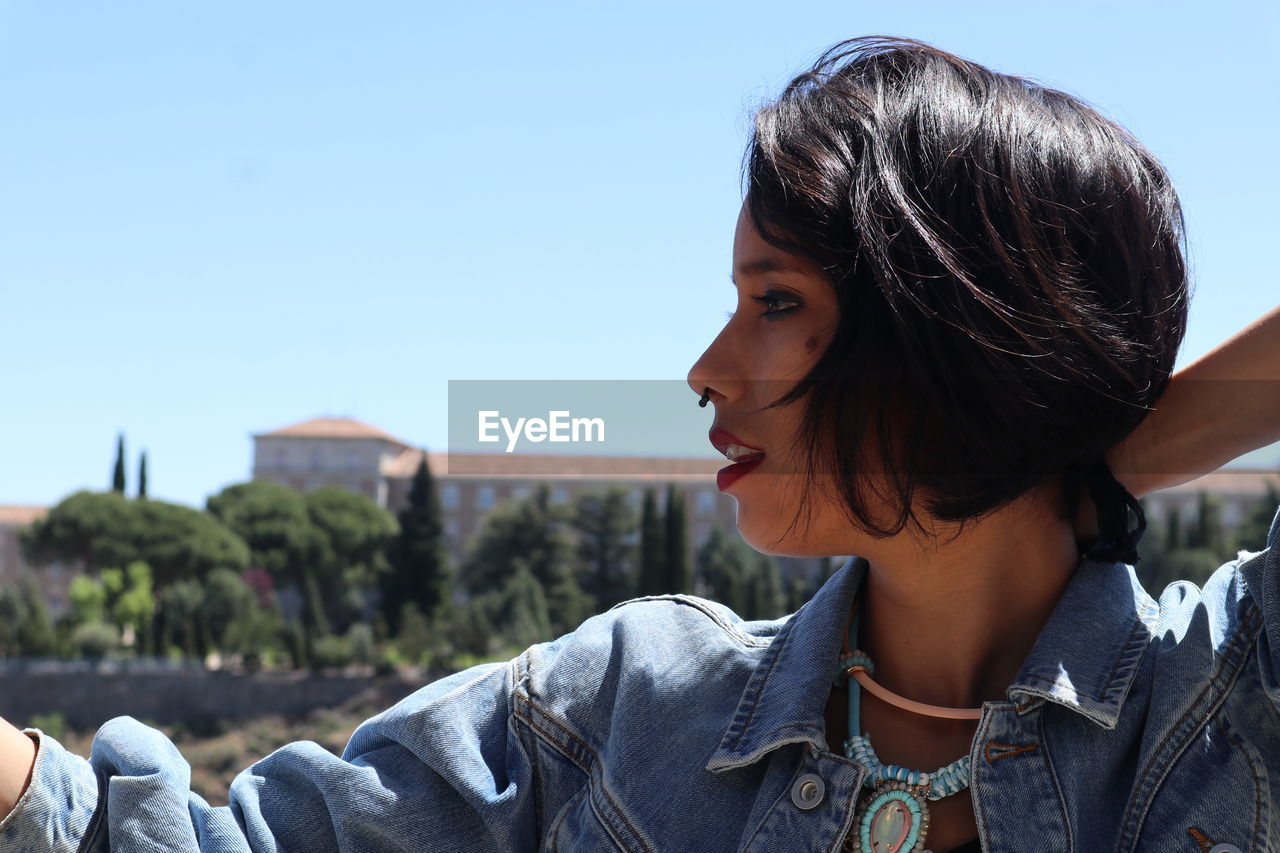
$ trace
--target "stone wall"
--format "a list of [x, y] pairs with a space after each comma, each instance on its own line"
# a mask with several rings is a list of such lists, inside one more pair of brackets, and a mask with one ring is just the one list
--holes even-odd
[[0, 715], [21, 729], [34, 714], [61, 712], [73, 729], [94, 729], [113, 717], [126, 715], [157, 724], [181, 723], [196, 727], [218, 719], [232, 719], [261, 714], [299, 715], [319, 708], [336, 706], [362, 692], [376, 690], [385, 708], [437, 677], [411, 678], [403, 676], [321, 675], [302, 672], [236, 673], [177, 667], [135, 667], [57, 662], [0, 661]]

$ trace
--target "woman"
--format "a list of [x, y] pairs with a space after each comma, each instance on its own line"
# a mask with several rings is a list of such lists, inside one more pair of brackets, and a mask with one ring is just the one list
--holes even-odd
[[[293, 743], [254, 764], [231, 785], [231, 806], [214, 808], [189, 791], [185, 762], [163, 735], [125, 716], [101, 727], [87, 763], [38, 730], [0, 732], [6, 812], [31, 777], [26, 793], [0, 828], [5, 844], [32, 850], [664, 850], [1264, 850], [1277, 815], [1265, 780], [1280, 769], [1280, 591], [1275, 547], [1226, 563], [1203, 588], [1175, 583], [1155, 603], [1138, 583], [1131, 564], [1144, 521], [1132, 496], [1188, 478], [1280, 437], [1280, 398], [1266, 381], [1280, 378], [1280, 310], [1168, 382], [1185, 323], [1187, 294], [1178, 205], [1162, 167], [1127, 134], [1073, 99], [987, 70], [916, 42], [864, 38], [836, 46], [757, 117], [733, 254], [739, 309], [690, 373], [690, 386], [717, 409], [712, 441], [735, 462], [720, 482], [738, 500], [738, 529], [753, 547], [775, 554], [857, 554], [792, 618], [749, 624], [715, 603], [681, 595], [630, 601], [507, 663], [482, 665], [431, 684], [358, 728], [340, 759], [307, 742]], [[1244, 399], [1227, 379], [1258, 379]]]

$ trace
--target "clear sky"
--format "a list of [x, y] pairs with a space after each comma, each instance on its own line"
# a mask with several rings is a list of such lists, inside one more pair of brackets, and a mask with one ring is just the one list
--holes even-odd
[[[152, 495], [191, 504], [250, 473], [251, 434], [320, 415], [355, 416], [432, 450], [445, 447], [448, 379], [681, 379], [734, 307], [727, 269], [739, 197], [739, 164], [752, 109], [835, 40], [877, 33], [917, 37], [1000, 70], [1031, 76], [1083, 97], [1134, 131], [1169, 167], [1186, 207], [1197, 291], [1181, 361], [1184, 365], [1280, 302], [1274, 259], [1280, 179], [1275, 169], [1280, 14], [1265, 2], [802, 2], [487, 3], [361, 2], [0, 2], [0, 463], [0, 503], [52, 503], [76, 488], [108, 488], [117, 431], [126, 431], [132, 484], [138, 449], [148, 449]], [[1280, 462], [1280, 449], [1255, 461]]]

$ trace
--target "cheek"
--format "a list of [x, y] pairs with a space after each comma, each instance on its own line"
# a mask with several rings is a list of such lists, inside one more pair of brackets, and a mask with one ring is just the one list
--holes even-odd
[[806, 353], [811, 355], [817, 351], [819, 347], [820, 341], [818, 335], [813, 335], [806, 340], [804, 346]]

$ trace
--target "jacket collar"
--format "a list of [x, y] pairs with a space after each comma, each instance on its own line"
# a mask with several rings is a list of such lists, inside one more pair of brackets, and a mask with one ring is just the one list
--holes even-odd
[[[1159, 605], [1144, 591], [1131, 565], [1082, 559], [1027, 658], [1006, 691], [1020, 713], [1043, 701], [1058, 703], [1105, 728], [1114, 729], [1145, 649], [1154, 635]], [[818, 749], [826, 749], [824, 709], [832, 686], [833, 667], [841, 648], [846, 615], [866, 575], [869, 563], [859, 557], [850, 558], [803, 607], [788, 619], [770, 645], [746, 685], [734, 715], [706, 769], [719, 772], [751, 764], [770, 751], [789, 743], [808, 743]]]

